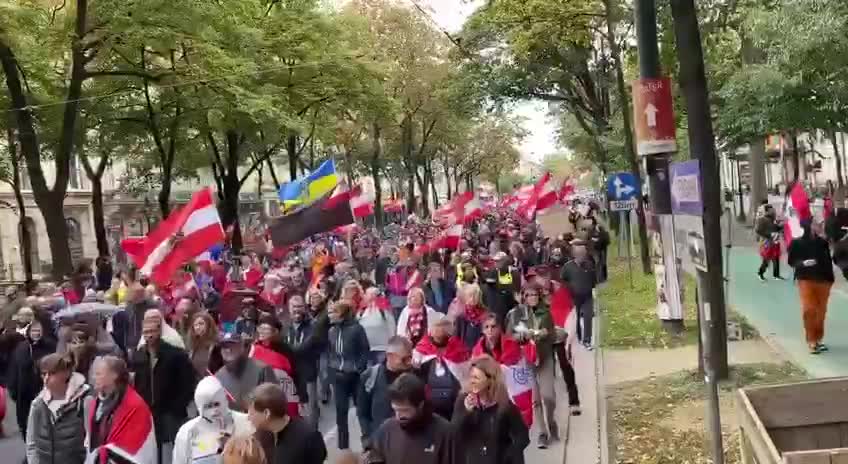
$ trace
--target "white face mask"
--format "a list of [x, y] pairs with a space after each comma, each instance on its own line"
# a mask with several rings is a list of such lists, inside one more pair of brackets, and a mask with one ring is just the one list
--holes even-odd
[[230, 412], [227, 397], [223, 387], [215, 377], [211, 376], [207, 376], [199, 382], [195, 392], [195, 403], [198, 409], [200, 416], [221, 428], [225, 428], [230, 419]]

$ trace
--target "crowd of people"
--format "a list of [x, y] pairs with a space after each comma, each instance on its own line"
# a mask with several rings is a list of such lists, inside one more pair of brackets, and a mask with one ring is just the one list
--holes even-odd
[[[3, 385], [14, 402], [28, 464], [135, 463], [139, 464], [256, 463], [324, 463], [329, 455], [319, 427], [322, 405], [334, 401], [338, 449], [362, 449], [361, 455], [342, 454], [341, 461], [394, 464], [523, 463], [532, 428], [538, 429], [537, 446], [544, 449], [561, 437], [555, 413], [557, 365], [567, 388], [570, 415], [581, 414], [572, 356], [572, 340], [592, 350], [593, 288], [606, 278], [606, 251], [610, 237], [591, 211], [573, 215], [575, 232], [546, 238], [538, 224], [502, 207], [466, 225], [457, 250], [427, 247], [440, 228], [413, 216], [380, 232], [364, 227], [315, 236], [296, 246], [266, 254], [233, 255], [226, 245], [209, 259], [188, 264], [167, 286], [155, 286], [133, 268], [114, 271], [108, 259], [98, 259], [93, 267], [83, 264], [60, 286], [14, 290], [0, 317], [0, 366]], [[354, 405], [362, 436], [351, 437], [348, 410]]]

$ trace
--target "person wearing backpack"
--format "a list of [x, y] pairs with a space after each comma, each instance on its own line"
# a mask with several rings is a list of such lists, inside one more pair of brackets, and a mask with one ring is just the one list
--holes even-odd
[[370, 345], [369, 361], [369, 366], [382, 363], [385, 360], [388, 341], [396, 332], [396, 321], [389, 307], [382, 307], [379, 289], [372, 287], [365, 291], [364, 300], [364, 307], [357, 315], [359, 323], [364, 329]]
[[389, 386], [402, 374], [413, 371], [412, 356], [413, 347], [409, 340], [401, 336], [394, 336], [389, 339], [386, 349], [386, 358], [384, 362], [372, 366], [364, 371], [359, 382], [360, 386], [356, 403], [357, 413], [362, 433], [362, 445], [365, 450], [370, 449], [372, 435], [384, 421], [394, 416], [388, 393]]

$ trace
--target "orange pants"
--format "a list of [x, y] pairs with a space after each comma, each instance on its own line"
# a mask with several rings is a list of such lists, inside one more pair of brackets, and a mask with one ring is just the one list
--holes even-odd
[[809, 280], [799, 280], [798, 285], [801, 303], [803, 320], [807, 344], [820, 343], [824, 335], [824, 326], [828, 302], [832, 285], [832, 282], [825, 282]]

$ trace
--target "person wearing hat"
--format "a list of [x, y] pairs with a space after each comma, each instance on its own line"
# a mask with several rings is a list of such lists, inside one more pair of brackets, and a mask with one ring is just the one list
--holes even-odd
[[278, 383], [278, 380], [272, 368], [257, 360], [250, 358], [241, 336], [233, 332], [226, 332], [221, 337], [219, 342], [224, 365], [215, 374], [228, 394], [231, 409], [242, 412], [247, 412], [248, 397], [255, 387], [266, 382]]

